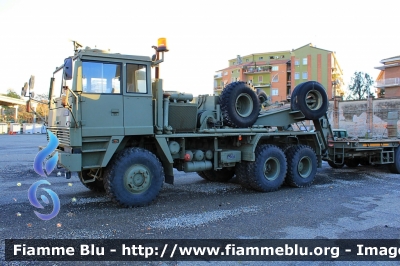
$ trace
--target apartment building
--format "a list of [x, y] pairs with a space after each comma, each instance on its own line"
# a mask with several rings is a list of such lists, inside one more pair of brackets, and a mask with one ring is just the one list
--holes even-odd
[[272, 102], [281, 101], [285, 101], [290, 98], [291, 93], [297, 84], [310, 80], [315, 80], [321, 83], [327, 90], [329, 100], [335, 96], [342, 96], [344, 93], [342, 89], [343, 85], [342, 70], [339, 65], [334, 52], [318, 48], [310, 44], [308, 44], [296, 49], [290, 50], [252, 54], [244, 56], [238, 56], [234, 59], [228, 60], [229, 66], [216, 72], [214, 79], [214, 93], [219, 94], [227, 84], [236, 81], [244, 81], [251, 84], [256, 88], [263, 90], [267, 95], [271, 97]]
[[376, 80], [375, 86], [378, 90], [376, 92], [379, 98], [385, 98], [400, 97], [400, 56], [390, 57], [390, 58], [383, 59], [379, 62], [383, 65], [374, 68], [381, 70]]

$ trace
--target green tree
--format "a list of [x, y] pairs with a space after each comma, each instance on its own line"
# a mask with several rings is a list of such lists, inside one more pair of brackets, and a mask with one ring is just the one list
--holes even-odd
[[7, 92], [8, 93], [4, 96], [6, 96], [14, 98], [21, 99], [21, 96], [12, 89], [8, 89]]
[[350, 90], [350, 95], [347, 96], [347, 100], [360, 100], [372, 95], [370, 88], [371, 86], [374, 82], [372, 78], [369, 74], [362, 72], [355, 72], [353, 77], [351, 79], [349, 87], [348, 85], [349, 92]]

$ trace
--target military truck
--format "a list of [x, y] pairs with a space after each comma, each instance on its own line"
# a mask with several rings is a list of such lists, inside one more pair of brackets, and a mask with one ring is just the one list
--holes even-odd
[[[91, 190], [105, 191], [112, 200], [123, 206], [142, 206], [151, 203], [158, 195], [164, 182], [174, 184], [174, 170], [197, 173], [200, 177], [213, 182], [227, 182], [235, 175], [242, 186], [263, 192], [277, 191], [284, 181], [293, 187], [305, 187], [312, 184], [318, 167], [322, 167], [322, 160], [337, 160], [337, 156], [329, 156], [333, 135], [327, 116], [328, 100], [325, 90], [319, 82], [309, 81], [298, 85], [293, 91], [290, 104], [267, 110], [262, 109], [262, 99], [251, 86], [243, 82], [233, 82], [226, 86], [220, 95], [200, 95], [194, 98], [192, 94], [164, 89], [160, 73], [160, 65], [164, 60], [164, 54], [168, 51], [165, 38], [161, 38], [154, 47], [155, 53], [152, 57], [119, 54], [97, 49], [83, 48], [76, 44], [74, 55], [65, 59], [64, 63], [56, 69], [50, 83], [48, 129], [59, 139], [58, 154], [58, 164], [66, 169], [66, 177], [71, 178], [71, 172], [77, 172], [81, 182]], [[316, 131], [294, 131], [291, 126], [304, 120], [313, 120]]]

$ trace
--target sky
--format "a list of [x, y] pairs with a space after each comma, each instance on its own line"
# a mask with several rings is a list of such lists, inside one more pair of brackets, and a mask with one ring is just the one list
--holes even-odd
[[66, 57], [73, 55], [72, 39], [92, 48], [107, 49], [116, 53], [150, 56], [155, 52], [150, 46], [157, 44], [157, 38], [166, 37], [169, 51], [165, 56], [165, 62], [161, 64], [160, 76], [164, 81], [164, 90], [192, 93], [197, 94], [213, 94], [214, 78], [215, 72], [228, 66], [228, 60], [251, 54], [295, 49], [309, 43], [326, 50], [335, 51], [339, 63], [344, 72], [345, 89], [356, 70], [370, 74], [375, 79], [380, 71], [373, 68], [379, 66], [382, 59], [400, 55], [400, 36], [397, 31], [400, 25], [398, 14], [400, 2], [394, 1], [377, 2], [354, 0], [350, 1], [290, 0], [283, 1], [247, 0], [188, 1], [178, 0], [127, 1], [53, 0], [0, 0], [0, 93], [6, 93], [8, 88], [20, 93], [22, 87], [29, 79], [31, 75], [35, 76], [35, 94], [47, 93], [54, 68], [62, 65]]

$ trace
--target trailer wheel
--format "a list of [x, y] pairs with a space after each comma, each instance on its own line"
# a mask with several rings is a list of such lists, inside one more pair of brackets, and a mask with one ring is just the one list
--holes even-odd
[[327, 112], [328, 106], [328, 100], [326, 92], [323, 86], [319, 83], [315, 81], [309, 81], [298, 85], [294, 90], [292, 94], [291, 101], [291, 110], [300, 110], [304, 114], [306, 119], [313, 120], [321, 117]]
[[329, 166], [336, 169], [343, 168], [344, 164], [345, 163], [340, 164], [336, 164], [332, 161], [328, 161]]
[[253, 189], [264, 192], [277, 191], [284, 181], [287, 169], [287, 164], [285, 156], [282, 150], [277, 147], [278, 146], [267, 144], [269, 145], [263, 145], [257, 146], [256, 151], [256, 157], [255, 161], [249, 163], [248, 175], [249, 183]]
[[237, 127], [243, 128], [250, 127], [254, 124], [258, 117], [260, 109], [261, 109], [259, 100], [255, 92], [244, 82], [233, 82], [226, 86], [222, 92], [219, 99], [219, 103], [221, 107], [221, 113], [224, 121], [228, 126]]
[[207, 180], [214, 182], [227, 182], [235, 175], [235, 171], [234, 168], [223, 168], [220, 170], [209, 170], [203, 171], [204, 175], [205, 175]]
[[394, 163], [390, 164], [389, 165], [389, 169], [391, 173], [400, 174], [400, 149], [398, 146], [394, 151]]
[[350, 159], [346, 159], [344, 163], [345, 163], [346, 166], [352, 168], [357, 167], [360, 163], [360, 159], [358, 158], [354, 158]]
[[97, 192], [105, 192], [105, 190], [103, 180], [100, 180], [96, 179], [95, 181], [87, 183], [84, 183], [83, 179], [93, 179], [93, 177], [89, 175], [91, 170], [85, 170], [81, 172], [78, 172], [78, 175], [81, 182], [84, 186], [92, 191]]
[[127, 148], [112, 159], [105, 172], [104, 181], [104, 186], [109, 197], [114, 201], [125, 207], [135, 207], [148, 205], [150, 203], [157, 197], [162, 187], [165, 178], [163, 168], [158, 158], [152, 153], [147, 150], [140, 148]]
[[252, 188], [249, 182], [248, 175], [249, 177], [248, 171], [250, 162], [242, 161], [241, 162], [237, 164], [235, 170], [236, 176], [238, 181], [241, 186], [248, 189], [252, 189]]
[[311, 185], [314, 180], [317, 170], [317, 158], [315, 153], [313, 149], [306, 145], [295, 145], [287, 150], [286, 154], [288, 167], [285, 181], [289, 185], [295, 187], [306, 187]]

